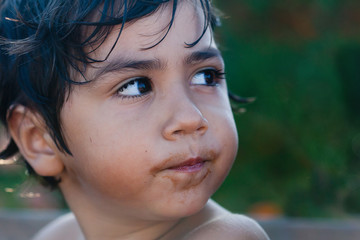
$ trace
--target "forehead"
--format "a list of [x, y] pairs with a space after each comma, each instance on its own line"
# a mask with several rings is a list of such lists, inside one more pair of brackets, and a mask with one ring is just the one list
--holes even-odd
[[[179, 2], [176, 9], [173, 22], [171, 23], [173, 12], [173, 6], [172, 2], [164, 4], [156, 11], [150, 15], [127, 23], [125, 24], [123, 30], [121, 25], [115, 26], [102, 44], [90, 46], [88, 50], [90, 57], [99, 60], [105, 60], [108, 56], [111, 51], [110, 57], [120, 54], [124, 58], [129, 57], [133, 57], [135, 53], [140, 54], [144, 56], [148, 55], [152, 55], [163, 48], [178, 46], [186, 48], [186, 43], [192, 43], [200, 37], [203, 31], [205, 22], [203, 10], [199, 4], [193, 1], [184, 0]], [[209, 30], [202, 42], [210, 43], [211, 35]]]

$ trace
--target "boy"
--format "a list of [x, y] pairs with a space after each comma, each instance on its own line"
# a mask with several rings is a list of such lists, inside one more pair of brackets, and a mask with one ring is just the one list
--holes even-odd
[[81, 0], [25, 1], [6, 0], [2, 3], [1, 20], [1, 118], [11, 135], [11, 142], [1, 157], [8, 157], [20, 152], [31, 171], [42, 179], [45, 184], [60, 188], [72, 212], [51, 224], [38, 234], [34, 239], [85, 239], [89, 240], [132, 239], [267, 239], [266, 234], [255, 222], [243, 216], [232, 214], [209, 199], [223, 181], [229, 171], [237, 151], [237, 134], [227, 94], [223, 61], [212, 36], [212, 28], [216, 22], [215, 12], [207, 0], [153, 1], [140, 0], [126, 1], [85, 1]]

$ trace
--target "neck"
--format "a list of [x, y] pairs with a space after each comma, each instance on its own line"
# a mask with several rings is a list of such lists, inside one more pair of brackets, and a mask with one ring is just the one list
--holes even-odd
[[181, 219], [163, 220], [165, 221], [157, 220], [148, 220], [139, 218], [135, 218], [129, 214], [126, 214], [126, 209], [106, 209], [106, 207], [100, 209], [95, 207], [87, 201], [69, 201], [69, 205], [75, 215], [83, 233], [86, 239], [87, 240], [108, 240], [121, 239], [125, 240], [130, 239], [154, 239], [158, 240], [163, 239], [176, 228]]
[[112, 219], [111, 221], [101, 222], [102, 223], [97, 222], [97, 229], [84, 229], [84, 233], [87, 240], [99, 240], [97, 239], [107, 240], [124, 239], [122, 240], [135, 239], [147, 239], [160, 240], [165, 238], [178, 224], [180, 220], [173, 221], [159, 222], [144, 222], [140, 223], [138, 220], [136, 224], [129, 226], [130, 222], [124, 222], [125, 226], [118, 222], [115, 223]]

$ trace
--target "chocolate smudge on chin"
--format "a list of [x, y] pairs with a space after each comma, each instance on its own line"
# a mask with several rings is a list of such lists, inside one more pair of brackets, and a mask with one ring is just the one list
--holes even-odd
[[168, 179], [169, 179], [175, 187], [179, 188], [182, 190], [188, 190], [201, 184], [204, 180], [212, 171], [209, 169], [207, 169], [207, 171], [199, 180], [195, 180], [192, 178], [191, 177], [186, 180], [182, 179], [178, 179], [170, 176], [164, 176], [161, 178]]

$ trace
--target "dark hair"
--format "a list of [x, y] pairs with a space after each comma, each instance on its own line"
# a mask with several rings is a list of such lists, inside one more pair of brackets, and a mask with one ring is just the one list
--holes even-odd
[[[90, 52], [86, 52], [86, 46], [97, 44], [98, 48], [103, 43], [115, 25], [122, 25], [117, 40], [120, 35], [125, 23], [134, 21], [152, 14], [165, 4], [172, 4], [172, 17], [160, 40], [154, 45], [148, 48], [156, 46], [165, 38], [173, 24], [178, 2], [183, 0], [33, 0], [3, 0], [0, 5], [0, 120], [7, 129], [7, 119], [11, 112], [12, 106], [21, 105], [39, 113], [42, 117], [50, 133], [58, 148], [62, 151], [71, 154], [63, 137], [60, 119], [60, 112], [66, 97], [67, 92], [71, 90], [71, 84], [86, 84], [86, 82], [77, 82], [71, 79], [70, 68], [83, 75], [84, 70], [88, 64], [104, 61], [109, 55], [116, 44], [117, 39], [105, 59], [94, 59], [88, 56]], [[219, 22], [215, 10], [211, 5], [211, 0], [193, 0], [201, 5], [205, 20], [202, 32], [197, 40], [192, 43], [184, 43], [189, 47], [196, 45], [200, 40], [208, 28], [213, 29]], [[18, 153], [18, 148], [12, 138], [4, 151], [0, 153], [0, 158], [5, 159], [13, 156]], [[38, 176], [44, 185], [55, 188], [59, 182], [53, 177], [42, 177]], [[87, 37], [83, 36], [84, 28], [92, 26], [92, 31]], [[25, 160], [29, 173], [36, 176], [35, 172]]]

